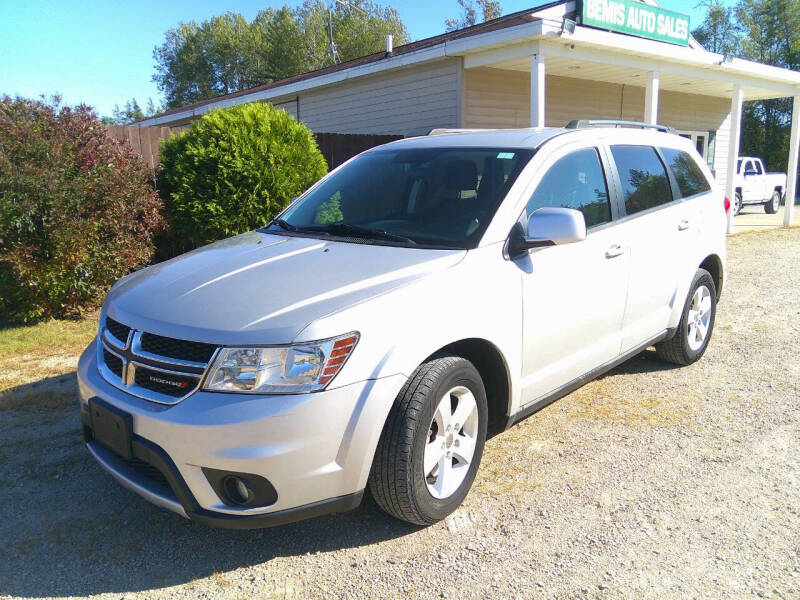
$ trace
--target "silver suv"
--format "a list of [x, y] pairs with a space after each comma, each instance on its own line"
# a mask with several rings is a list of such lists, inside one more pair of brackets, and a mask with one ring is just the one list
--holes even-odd
[[273, 525], [358, 506], [366, 487], [386, 512], [417, 525], [435, 523], [460, 506], [476, 475], [488, 431], [501, 431], [653, 344], [661, 358], [683, 365], [699, 360], [708, 346], [724, 275], [726, 210], [729, 206], [689, 142], [656, 126], [598, 127], [591, 123], [560, 129], [448, 132], [396, 142], [365, 152], [323, 178], [263, 229], [226, 239], [130, 275], [114, 285], [103, 306], [97, 338], [80, 358], [78, 374], [85, 442], [95, 459], [121, 483], [152, 502], [198, 522], [235, 529]]

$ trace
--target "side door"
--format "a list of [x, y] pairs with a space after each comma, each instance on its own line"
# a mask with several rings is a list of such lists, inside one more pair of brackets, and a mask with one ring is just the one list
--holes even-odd
[[583, 213], [588, 228], [585, 241], [535, 249], [512, 259], [521, 271], [523, 296], [522, 369], [523, 373], [522, 405], [528, 405], [616, 357], [620, 350], [622, 321], [628, 284], [629, 256], [619, 241], [613, 219], [617, 209], [612, 207], [607, 174], [607, 158], [602, 148], [584, 144], [560, 149], [541, 166], [543, 174], [519, 219], [519, 225], [525, 228], [531, 212], [543, 207], [564, 207], [578, 209]]
[[761, 199], [761, 183], [753, 161], [749, 159], [745, 161], [741, 171], [743, 179], [742, 190], [742, 196], [743, 202], [754, 202]]
[[768, 179], [766, 176], [766, 172], [762, 162], [760, 159], [754, 159], [753, 164], [756, 174], [754, 178], [756, 181], [755, 186], [758, 192], [756, 200], [766, 200], [771, 194], [771, 190], [768, 191]]
[[617, 227], [621, 241], [630, 250], [630, 279], [623, 323], [621, 353], [626, 352], [644, 344], [667, 328], [674, 303], [684, 301], [676, 297], [677, 282], [681, 281], [688, 253], [692, 246], [686, 244], [686, 236], [691, 234], [693, 216], [690, 208], [680, 202], [680, 194], [674, 188], [660, 152], [652, 145], [611, 145], [609, 149], [614, 167], [614, 173], [622, 193], [624, 216]]

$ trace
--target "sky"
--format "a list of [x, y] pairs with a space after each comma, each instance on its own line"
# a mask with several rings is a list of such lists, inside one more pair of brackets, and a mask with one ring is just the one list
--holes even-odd
[[[182, 21], [203, 20], [230, 10], [241, 13], [249, 20], [267, 6], [298, 5], [298, 0], [240, 0], [236, 2], [217, 0], [49, 0], [0, 0], [0, 95], [35, 97], [59, 93], [67, 104], [86, 103], [95, 107], [100, 115], [111, 115], [115, 105], [123, 106], [128, 99], [135, 97], [143, 109], [150, 97], [158, 104], [162, 98], [151, 78], [154, 72], [153, 48], [163, 42], [165, 31]], [[444, 18], [460, 15], [456, 0], [376, 0], [382, 4], [395, 6], [406, 26], [413, 41], [444, 32]], [[691, 15], [691, 28], [703, 21], [704, 9], [696, 7], [700, 0], [666, 0], [660, 3], [664, 7]], [[541, 4], [542, 0], [501, 0], [504, 15]]]

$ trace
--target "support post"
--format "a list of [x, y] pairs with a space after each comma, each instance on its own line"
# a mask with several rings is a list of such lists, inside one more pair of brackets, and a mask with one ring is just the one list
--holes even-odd
[[796, 192], [796, 188], [798, 161], [798, 146], [800, 143], [800, 96], [797, 95], [793, 97], [793, 105], [789, 151], [789, 158], [787, 172], [787, 182], [785, 198], [784, 217], [784, 225], [788, 226], [792, 225], [794, 203]]
[[530, 104], [531, 127], [537, 128], [541, 128], [545, 126], [545, 66], [544, 57], [541, 51], [531, 56], [531, 83]]
[[656, 71], [651, 71], [646, 86], [644, 122], [650, 124], [657, 125], [658, 112], [659, 90], [659, 73]]
[[728, 214], [727, 233], [733, 233], [733, 215], [734, 193], [734, 186], [740, 141], [742, 113], [742, 105], [744, 93], [743, 88], [741, 84], [736, 84], [732, 95], [731, 104], [731, 126], [729, 140], [725, 193], [731, 204], [731, 208]]

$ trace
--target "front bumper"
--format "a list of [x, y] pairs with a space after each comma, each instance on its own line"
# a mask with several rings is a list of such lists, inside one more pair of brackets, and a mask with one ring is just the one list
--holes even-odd
[[[203, 392], [198, 392], [175, 406], [162, 406], [140, 399], [111, 386], [98, 373], [94, 343], [81, 356], [78, 367], [79, 396], [87, 446], [97, 461], [122, 484], [154, 503], [198, 522], [229, 528], [245, 528], [277, 525], [330, 512], [339, 512], [359, 505], [385, 416], [406, 378], [401, 374], [310, 394], [264, 396]], [[277, 491], [277, 501], [267, 507], [241, 508], [225, 504], [216, 493], [203, 472], [203, 467], [225, 471], [255, 474], [268, 479]], [[88, 409], [89, 398], [98, 398], [132, 415], [134, 461], [127, 460], [93, 440]], [[155, 470], [148, 476], [147, 466]]]

